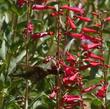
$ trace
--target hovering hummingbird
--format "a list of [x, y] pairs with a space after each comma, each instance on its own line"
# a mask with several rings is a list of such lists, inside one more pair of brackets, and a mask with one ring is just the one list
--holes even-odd
[[33, 82], [36, 82], [41, 80], [45, 78], [46, 76], [51, 74], [54, 75], [62, 74], [64, 72], [61, 70], [58, 71], [56, 67], [54, 65], [51, 69], [49, 68], [45, 69], [41, 67], [37, 66], [32, 67], [30, 70], [29, 70], [24, 73], [16, 74], [12, 74], [11, 77], [19, 77], [30, 80]]

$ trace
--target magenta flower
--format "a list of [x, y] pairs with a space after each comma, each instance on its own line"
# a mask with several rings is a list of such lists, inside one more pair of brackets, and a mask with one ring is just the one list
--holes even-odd
[[82, 100], [80, 96], [76, 95], [64, 95], [63, 98], [63, 102], [66, 103], [71, 104], [77, 101], [81, 101]]
[[84, 27], [85, 28], [82, 28], [83, 33], [84, 32], [93, 33], [97, 33], [97, 31], [93, 29]]
[[66, 32], [65, 35], [71, 36], [73, 38], [77, 38], [81, 40], [88, 40], [94, 43], [100, 43], [101, 41], [101, 39], [97, 37], [97, 38], [87, 35], [83, 33], [74, 33]]
[[76, 73], [70, 77], [69, 76], [69, 80], [73, 82], [77, 77], [79, 74], [79, 72]]
[[98, 48], [102, 45], [98, 43], [90, 44], [85, 44], [87, 43], [83, 44], [82, 43], [82, 48], [87, 51], [90, 49], [93, 49]]
[[73, 75], [76, 70], [75, 68], [68, 66], [64, 66], [65, 75]]
[[54, 99], [56, 96], [57, 94], [54, 90], [49, 96], [50, 99]]
[[82, 34], [78, 33], [74, 33], [66, 32], [65, 35], [72, 36], [70, 37], [75, 38], [82, 39]]
[[72, 83], [77, 83], [78, 81], [77, 82], [77, 77], [79, 77], [79, 72], [77, 72], [72, 75], [63, 77], [63, 82], [65, 85], [74, 84]]
[[54, 6], [50, 6], [40, 5], [35, 4], [37, 5], [33, 5], [32, 8], [34, 10], [43, 10], [52, 9], [52, 10], [56, 8]]
[[34, 28], [34, 26], [32, 22], [29, 22], [26, 27], [25, 29], [25, 33], [28, 34], [33, 32]]
[[110, 17], [108, 17], [103, 20], [107, 21], [110, 21]]
[[59, 90], [59, 87], [55, 86], [54, 87], [51, 94], [49, 96], [50, 99], [54, 99], [57, 95], [57, 91]]
[[85, 70], [90, 67], [89, 63], [88, 65], [81, 65], [79, 68], [79, 70], [82, 70], [80, 71]]
[[91, 62], [90, 63], [90, 64], [92, 67], [101, 66], [103, 65], [99, 62], [93, 62], [95, 61]]
[[81, 16], [78, 16], [79, 20], [87, 22], [90, 22], [92, 20], [90, 18]]
[[104, 58], [101, 56], [99, 56], [93, 53], [88, 51], [88, 53], [84, 54], [86, 57], [86, 58], [90, 57], [96, 59], [100, 59], [98, 60], [104, 61]]
[[67, 19], [67, 21], [71, 28], [74, 30], [76, 29], [76, 26], [71, 18], [68, 16]]
[[67, 62], [71, 62], [70, 63], [75, 61], [76, 59], [76, 57], [71, 54], [72, 53], [66, 52], [67, 58], [66, 57]]
[[84, 12], [84, 10], [78, 7], [71, 7], [67, 5], [63, 5], [65, 6], [61, 6], [61, 9], [65, 9], [70, 10], [76, 13], [83, 14]]
[[52, 17], [56, 16], [65, 14], [61, 11], [57, 12], [53, 12], [52, 11], [51, 16], [54, 16]]
[[24, 3], [25, 5], [25, 0], [17, 0], [17, 4], [19, 7], [23, 7]]
[[85, 40], [83, 39], [88, 40], [94, 43], [100, 43], [101, 41], [101, 39], [97, 37], [97, 38], [87, 35], [83, 33], [82, 34], [82, 39]]
[[89, 87], [84, 89], [83, 91], [82, 89], [82, 93], [86, 93], [90, 92], [99, 86], [100, 85], [93, 85]]
[[101, 89], [100, 88], [96, 94], [97, 97], [101, 99], [102, 99], [106, 96], [106, 92], [108, 88], [108, 87], [110, 85], [106, 84], [102, 86]]
[[53, 32], [43, 32], [39, 33], [33, 33], [31, 37], [34, 39], [45, 37], [49, 35], [50, 35], [50, 36], [54, 34]]

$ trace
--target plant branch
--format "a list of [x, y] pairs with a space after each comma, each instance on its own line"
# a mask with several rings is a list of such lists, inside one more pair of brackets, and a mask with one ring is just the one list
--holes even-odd
[[[26, 48], [26, 65], [28, 69], [28, 63], [29, 65], [28, 60], [28, 54], [29, 56], [28, 51], [28, 46], [29, 38], [30, 34], [26, 33], [25, 39], [26, 38], [25, 44]], [[25, 96], [25, 105], [24, 109], [28, 109], [28, 96], [29, 92], [28, 83], [28, 79], [26, 79], [26, 83]], [[29, 23], [30, 19], [31, 8], [31, 4], [30, 0], [28, 0], [27, 9], [27, 23]]]
[[[61, 105], [61, 100], [60, 102], [61, 98], [61, 77], [59, 73], [59, 68], [60, 68], [59, 64], [60, 58], [60, 15], [58, 15], [57, 18], [57, 52], [56, 56], [57, 54], [58, 66], [58, 70], [57, 68], [58, 72], [56, 78], [56, 82], [58, 83], [56, 83], [58, 88], [57, 95], [57, 100], [56, 103], [57, 101], [56, 109], [61, 109], [62, 108]], [[58, 1], [58, 14], [60, 10], [60, 4], [59, 6], [60, 2], [59, 0]]]
[[[99, 35], [101, 39], [101, 45], [102, 43], [100, 50], [102, 54], [102, 57], [104, 57], [104, 50], [103, 46], [104, 42], [103, 37], [103, 30], [105, 25], [103, 19], [102, 20], [103, 16], [102, 18], [100, 14], [99, 18], [101, 22], [101, 27], [99, 31]], [[103, 66], [102, 69], [102, 70], [104, 74], [104, 85], [108, 84], [107, 83], [107, 75], [108, 77], [107, 72], [105, 66], [105, 61], [102, 61]], [[104, 103], [104, 109], [107, 109], [107, 96], [105, 94]]]

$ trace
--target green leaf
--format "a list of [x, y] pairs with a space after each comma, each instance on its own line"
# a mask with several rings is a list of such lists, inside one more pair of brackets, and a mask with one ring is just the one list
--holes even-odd
[[13, 5], [11, 7], [12, 13], [13, 11], [16, 15], [20, 16], [20, 14], [16, 7]]
[[101, 78], [97, 77], [97, 78], [90, 80], [88, 80], [85, 84], [86, 86], [95, 85], [93, 84], [97, 84], [101, 81], [99, 80], [103, 80]]
[[24, 49], [17, 57], [13, 57], [11, 60], [8, 71], [9, 74], [12, 73], [13, 70], [16, 66], [23, 58], [26, 54], [26, 51]]
[[8, 104], [7, 109], [20, 109], [20, 107], [14, 102], [10, 102], [12, 103]]
[[109, 49], [110, 47], [110, 41], [106, 41], [106, 44]]
[[65, 52], [70, 50], [71, 47], [74, 42], [74, 39], [70, 40], [69, 42], [65, 47]]
[[4, 58], [5, 60], [7, 51], [6, 43], [5, 39], [3, 39], [2, 44], [0, 50], [0, 58], [1, 56], [3, 60]]
[[104, 109], [103, 105], [101, 101], [97, 99], [94, 99], [91, 104], [91, 109]]
[[3, 95], [0, 91], [0, 109], [2, 108], [4, 99]]
[[0, 0], [0, 3], [4, 3], [6, 1], [4, 0]]

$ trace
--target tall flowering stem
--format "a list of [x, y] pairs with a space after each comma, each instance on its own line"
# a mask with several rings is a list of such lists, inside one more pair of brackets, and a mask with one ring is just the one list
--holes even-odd
[[[61, 77], [59, 73], [60, 65], [59, 67], [60, 55], [60, 39], [61, 35], [60, 28], [60, 16], [58, 13], [57, 20], [57, 51], [56, 55], [58, 56], [56, 56], [58, 63], [58, 69], [57, 67], [58, 73], [56, 79], [57, 84], [56, 82], [58, 89], [57, 93], [57, 97], [56, 100], [57, 98], [56, 102], [57, 104], [56, 105], [56, 109], [61, 109]], [[58, 4], [57, 3], [58, 7], [58, 10], [57, 10], [59, 14], [60, 10], [60, 0], [57, 0]]]
[[[101, 24], [99, 32], [99, 35], [101, 39], [101, 46], [100, 50], [102, 54], [102, 57], [104, 57], [104, 51], [105, 53], [104, 48], [104, 46], [103, 48], [104, 44], [103, 34], [103, 30], [105, 25], [104, 19], [101, 14], [100, 16], [99, 14], [99, 17]], [[103, 87], [107, 85], [108, 84], [107, 77], [108, 76], [107, 72], [107, 68], [105, 66], [105, 60], [103, 60], [102, 63], [102, 71], [104, 75], [103, 74], [104, 78], [104, 86]], [[106, 87], [105, 92], [102, 93], [105, 93], [104, 100], [104, 109], [107, 109], [107, 94], [106, 96], [107, 91], [106, 93], [107, 89]]]
[[[26, 63], [27, 69], [29, 65], [28, 60], [28, 54], [29, 56], [28, 49], [28, 44], [30, 35], [29, 30], [30, 14], [31, 14], [31, 1], [29, 0], [27, 2], [27, 24], [26, 29], [25, 33], [26, 31], [25, 36], [25, 40], [26, 54]], [[28, 109], [28, 97], [29, 93], [28, 86], [28, 79], [26, 79], [26, 83], [25, 94], [25, 102], [24, 109]]]
[[[26, 64], [28, 67], [28, 57], [29, 53], [28, 48], [29, 50], [28, 45], [30, 37], [30, 35], [32, 39], [36, 39], [45, 37], [49, 35], [50, 35], [54, 34], [50, 32], [41, 32], [33, 33], [33, 25], [31, 21], [30, 20], [31, 9], [35, 11], [39, 11], [41, 12], [47, 10], [51, 10], [52, 12], [51, 16], [56, 17], [56, 23], [57, 21], [56, 28], [56, 34], [57, 38], [56, 39], [57, 47], [55, 63], [55, 66], [57, 69], [56, 84], [52, 91], [52, 93], [50, 96], [51, 99], [54, 98], [56, 99], [56, 104], [55, 108], [58, 109], [71, 109], [75, 107], [79, 107], [79, 108], [83, 109], [85, 108], [84, 101], [84, 97], [87, 97], [83, 94], [86, 94], [94, 90], [97, 90], [96, 91], [94, 95], [99, 99], [104, 99], [104, 109], [107, 109], [107, 103], [106, 92], [108, 87], [107, 76], [107, 69], [104, 58], [104, 40], [103, 36], [104, 22], [110, 20], [110, 18], [106, 18], [105, 20], [99, 16], [97, 19], [100, 20], [101, 24], [97, 24], [98, 28], [99, 29], [96, 29], [92, 27], [87, 24], [92, 22], [92, 19], [84, 15], [85, 11], [80, 5], [78, 6], [74, 6], [74, 7], [69, 5], [70, 1], [71, 0], [67, 0], [68, 4], [61, 6], [62, 4], [61, 0], [57, 0], [57, 7], [40, 4], [35, 4], [31, 7], [31, 4], [32, 0], [29, 0], [26, 2], [27, 6], [27, 23], [25, 31], [25, 36], [26, 56]], [[81, 73], [85, 73], [85, 70], [90, 71], [97, 66], [103, 73], [103, 80], [105, 81], [90, 86], [88, 87], [86, 86], [84, 78], [87, 77]], [[74, 39], [74, 51], [70, 50], [65, 50], [65, 55], [63, 58], [61, 52], [60, 44], [62, 43], [62, 33], [63, 35], [65, 40], [64, 45], [67, 45], [67, 41], [73, 39]], [[28, 80], [26, 80], [25, 102], [25, 108], [23, 109], [28, 109], [28, 93], [29, 95], [28, 86]], [[62, 23], [61, 15], [64, 19], [66, 15], [65, 28], [61, 29]], [[96, 49], [101, 52], [101, 55], [94, 54]], [[80, 22], [84, 24], [79, 29], [78, 24]], [[95, 89], [98, 89], [101, 84], [102, 86], [103, 87], [98, 90]], [[24, 5], [24, 1], [22, 4], [21, 2], [20, 6]], [[60, 69], [64, 73], [62, 74], [60, 73]], [[73, 14], [72, 16], [70, 12], [70, 10]], [[78, 41], [78, 45], [77, 47], [77, 43]], [[66, 14], [65, 12], [66, 9]], [[108, 58], [109, 60], [109, 55]]]

